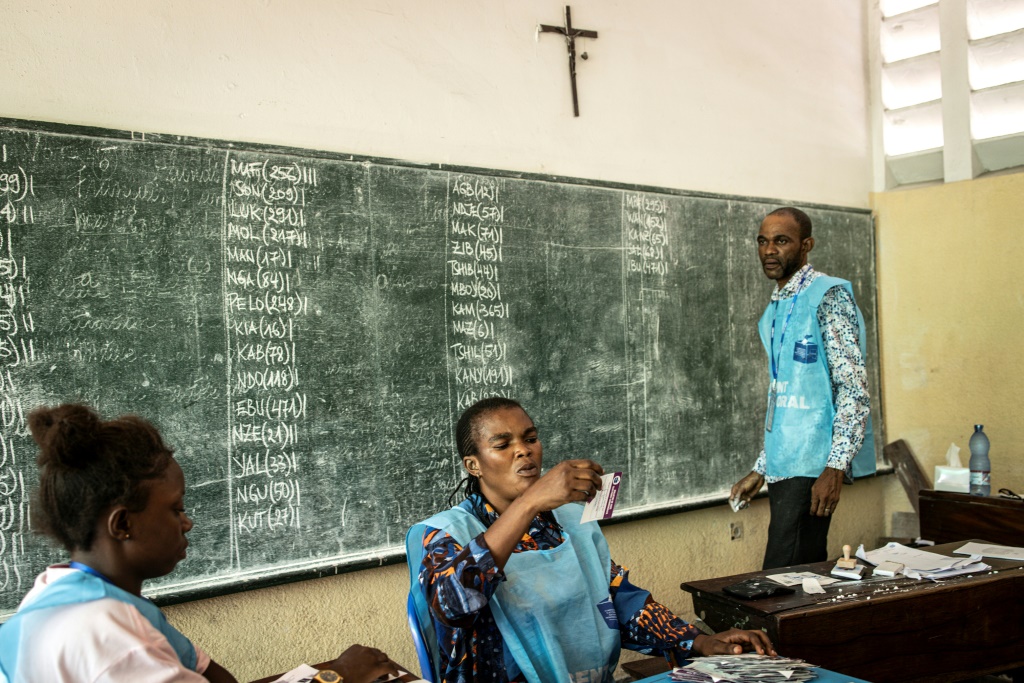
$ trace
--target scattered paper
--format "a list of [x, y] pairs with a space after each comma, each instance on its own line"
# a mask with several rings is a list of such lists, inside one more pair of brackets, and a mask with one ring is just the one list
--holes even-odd
[[989, 569], [989, 565], [980, 562], [982, 556], [977, 554], [964, 558], [953, 558], [926, 551], [907, 547], [895, 542], [891, 542], [881, 548], [865, 552], [862, 544], [855, 555], [859, 558], [876, 566], [886, 561], [904, 564], [903, 574], [914, 579], [940, 579], [965, 574], [975, 573]]
[[1000, 559], [1024, 561], [1024, 548], [1018, 547], [986, 544], [970, 542], [953, 552], [957, 554], [962, 554]]
[[810, 594], [824, 594], [825, 591], [817, 579], [810, 577], [805, 577], [802, 582], [802, 587], [805, 593]]
[[815, 579], [819, 585], [827, 585], [838, 582], [838, 579], [816, 574], [812, 572], [791, 572], [769, 575], [766, 578], [786, 586], [802, 585], [804, 579], [808, 578]]
[[[307, 664], [301, 664], [294, 669], [284, 674], [272, 683], [310, 683], [319, 670]], [[410, 676], [408, 672], [399, 669], [398, 677], [390, 674], [375, 681], [385, 682], [398, 680], [404, 676]], [[422, 679], [417, 678], [410, 680], [410, 683], [428, 683]]]
[[685, 667], [674, 669], [669, 675], [670, 680], [699, 683], [797, 683], [813, 680], [816, 676], [811, 665], [802, 660], [748, 653], [740, 655], [729, 655], [702, 657], [694, 660]]
[[616, 501], [622, 476], [622, 472], [616, 472], [602, 475], [602, 488], [590, 501], [585, 504], [581, 522], [587, 522], [610, 518]]

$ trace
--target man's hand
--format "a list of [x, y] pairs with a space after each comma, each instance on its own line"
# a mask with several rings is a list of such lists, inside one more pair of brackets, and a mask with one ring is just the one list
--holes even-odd
[[763, 486], [765, 480], [763, 476], [756, 472], [752, 472], [732, 486], [730, 495], [730, 499], [735, 500], [740, 500], [747, 503], [758, 493]]
[[826, 468], [812, 486], [811, 495], [810, 515], [815, 516], [829, 516], [834, 513], [838, 505], [844, 478], [844, 470]]
[[694, 639], [692, 648], [693, 652], [702, 656], [737, 654], [753, 650], [759, 654], [775, 656], [777, 654], [766, 634], [758, 630], [742, 630], [734, 628], [711, 636], [701, 634]]

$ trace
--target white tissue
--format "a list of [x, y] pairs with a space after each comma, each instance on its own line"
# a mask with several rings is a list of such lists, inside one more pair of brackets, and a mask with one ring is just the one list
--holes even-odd
[[946, 466], [953, 468], [960, 468], [962, 465], [959, 455], [960, 449], [955, 443], [951, 443], [946, 454]]
[[959, 455], [960, 449], [955, 443], [951, 443], [946, 455], [946, 465], [935, 465], [934, 484], [934, 490], [968, 493], [969, 489], [969, 469], [962, 466]]

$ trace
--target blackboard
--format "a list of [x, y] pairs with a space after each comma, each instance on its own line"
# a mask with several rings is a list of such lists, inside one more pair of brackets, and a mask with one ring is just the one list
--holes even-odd
[[[29, 532], [28, 501], [35, 480], [34, 447], [24, 422], [35, 405], [81, 399], [109, 416], [132, 411], [153, 420], [176, 450], [188, 482], [187, 506], [195, 522], [188, 560], [148, 590], [160, 600], [173, 601], [398, 560], [406, 527], [440, 509], [461, 474], [451, 435], [458, 413], [477, 398], [500, 393], [520, 399], [542, 430], [547, 466], [569, 457], [589, 457], [625, 474], [618, 516], [626, 518], [722, 502], [731, 483], [750, 469], [759, 448], [767, 384], [764, 356], [754, 328], [773, 285], [760, 271], [753, 242], [760, 219], [780, 202], [488, 170], [423, 165], [297, 149], [0, 119], [0, 325], [0, 444], [0, 611], [11, 612], [37, 572], [63, 554]], [[872, 386], [878, 388], [873, 226], [868, 211], [810, 205], [817, 241], [812, 260], [820, 270], [852, 280], [870, 332]]]

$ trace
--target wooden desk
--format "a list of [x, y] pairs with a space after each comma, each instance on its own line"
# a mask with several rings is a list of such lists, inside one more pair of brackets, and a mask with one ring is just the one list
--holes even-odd
[[939, 543], [953, 542], [969, 538], [983, 538], [997, 545], [1024, 546], [1024, 502], [996, 497], [979, 497], [966, 494], [925, 489], [919, 492], [920, 537]]
[[[1024, 563], [985, 558], [995, 571], [949, 579], [940, 583], [899, 578], [827, 586], [825, 595], [807, 595], [797, 586], [793, 595], [747, 601], [725, 595], [721, 588], [743, 580], [784, 571], [773, 570], [681, 584], [692, 595], [695, 613], [717, 631], [730, 628], [765, 629], [779, 653], [877, 683], [950, 682], [1024, 666]], [[835, 561], [793, 566], [793, 571], [809, 571], [827, 576]], [[933, 551], [950, 556], [963, 542], [936, 546]]]

